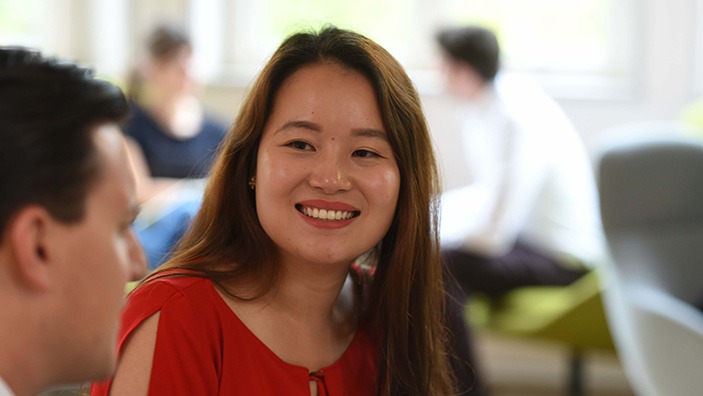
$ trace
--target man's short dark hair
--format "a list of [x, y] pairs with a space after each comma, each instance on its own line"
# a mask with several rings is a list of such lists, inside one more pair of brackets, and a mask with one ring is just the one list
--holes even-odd
[[500, 48], [496, 37], [494, 33], [488, 29], [476, 26], [467, 26], [465, 27], [459, 27], [447, 28], [439, 31], [436, 38], [440, 46], [446, 53], [457, 61], [468, 63], [485, 81], [493, 81], [499, 69]]
[[64, 222], [77, 222], [83, 217], [85, 201], [90, 187], [100, 174], [102, 168], [95, 147], [92, 134], [94, 127], [105, 122], [120, 122], [128, 113], [128, 105], [121, 90], [113, 84], [94, 78], [92, 70], [51, 58], [45, 58], [38, 51], [16, 47], [0, 47], [0, 234], [2, 234], [15, 213], [25, 206], [32, 204], [43, 206], [57, 219]]

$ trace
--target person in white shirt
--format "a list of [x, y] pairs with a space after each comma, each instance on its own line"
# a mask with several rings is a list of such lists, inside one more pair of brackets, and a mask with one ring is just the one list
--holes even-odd
[[129, 109], [126, 100], [117, 86], [94, 78], [91, 71], [69, 63], [43, 57], [38, 51], [14, 47], [0, 47], [0, 202], [0, 395], [32, 396], [51, 386], [105, 378], [113, 373], [116, 363], [116, 346], [120, 312], [123, 305], [126, 281], [141, 278], [146, 272], [146, 260], [130, 226], [137, 213], [135, 183], [127, 160], [126, 145], [118, 125]]
[[[561, 108], [535, 82], [500, 71], [500, 48], [494, 32], [481, 27], [468, 26], [443, 29], [437, 35], [447, 87], [455, 100], [458, 123], [457, 144], [461, 143], [470, 184], [446, 191], [442, 196], [440, 236], [444, 263], [459, 285], [452, 296], [463, 303], [468, 295], [480, 292], [494, 299], [515, 288], [530, 285], [567, 285], [581, 277], [602, 257], [604, 246], [599, 217], [597, 194], [590, 159], [581, 138]], [[478, 377], [472, 394], [484, 394], [471, 347], [467, 328], [454, 331], [458, 349], [473, 369], [456, 375], [463, 378]], [[454, 321], [463, 320], [463, 305], [454, 303]]]

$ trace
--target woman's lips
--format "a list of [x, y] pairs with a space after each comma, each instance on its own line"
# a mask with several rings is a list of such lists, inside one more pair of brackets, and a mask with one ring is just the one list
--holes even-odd
[[327, 221], [349, 220], [360, 215], [360, 211], [354, 207], [345, 203], [321, 201], [306, 201], [296, 204], [296, 208], [299, 212], [308, 217], [316, 220]]

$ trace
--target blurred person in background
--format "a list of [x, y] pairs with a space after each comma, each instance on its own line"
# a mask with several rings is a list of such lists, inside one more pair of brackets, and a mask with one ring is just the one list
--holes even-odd
[[115, 368], [117, 335], [126, 281], [142, 278], [146, 270], [143, 253], [130, 227], [137, 210], [135, 183], [128, 163], [124, 140], [118, 125], [127, 113], [129, 104], [117, 86], [93, 78], [92, 72], [74, 65], [47, 58], [32, 50], [5, 47], [0, 49], [0, 205], [0, 369], [0, 395], [34, 395], [52, 385], [76, 383], [108, 377]]
[[144, 208], [144, 214], [135, 224], [139, 239], [145, 249], [150, 268], [154, 268], [165, 260], [190, 224], [200, 205], [202, 183], [179, 183], [184, 180], [200, 180], [207, 176], [218, 146], [226, 134], [226, 125], [207, 111], [197, 96], [199, 87], [191, 68], [193, 53], [191, 41], [184, 31], [173, 24], [164, 23], [157, 26], [147, 37], [145, 56], [132, 73], [127, 89], [131, 107], [131, 115], [123, 125], [124, 134], [128, 137], [130, 158], [137, 180], [137, 192], [140, 202], [150, 201]]
[[127, 91], [132, 109], [131, 115], [122, 126], [130, 144], [130, 155], [137, 178], [138, 195], [141, 201], [145, 201], [167, 188], [180, 179], [206, 177], [216, 151], [226, 132], [226, 124], [207, 112], [197, 95], [199, 87], [192, 70], [193, 49], [190, 39], [183, 30], [172, 24], [165, 23], [156, 27], [148, 36], [146, 42], [146, 55], [132, 72], [128, 82]]
[[602, 257], [604, 244], [599, 219], [597, 194], [589, 156], [576, 130], [561, 108], [535, 82], [500, 72], [500, 47], [493, 31], [477, 26], [443, 28], [436, 36], [442, 55], [442, 65], [448, 91], [455, 99], [458, 130], [455, 138], [463, 151], [470, 183], [442, 194], [440, 234], [443, 260], [460, 287], [449, 288], [458, 304], [449, 303], [452, 321], [463, 325], [455, 328], [454, 342], [468, 364], [458, 368], [459, 376], [466, 381], [465, 390], [474, 385], [470, 395], [485, 393], [464, 318], [463, 302], [473, 293], [481, 293], [491, 298], [497, 298], [518, 287], [532, 285], [568, 285], [581, 277]]

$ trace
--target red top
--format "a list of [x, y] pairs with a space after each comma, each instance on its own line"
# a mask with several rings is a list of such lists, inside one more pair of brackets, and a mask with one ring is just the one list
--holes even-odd
[[[129, 296], [122, 318], [122, 326], [118, 344], [121, 351], [125, 341], [139, 324], [160, 310], [160, 314], [148, 395], [306, 395], [310, 395], [309, 381], [317, 380], [319, 396], [356, 395], [371, 395], [375, 394], [377, 375], [376, 352], [368, 330], [359, 328], [345, 353], [333, 364], [314, 373], [303, 367], [284, 362], [257, 338], [232, 311], [215, 289], [210, 280], [191, 276], [178, 276], [159, 279], [141, 286]], [[111, 384], [107, 382], [91, 385], [91, 395], [107, 395]]]

